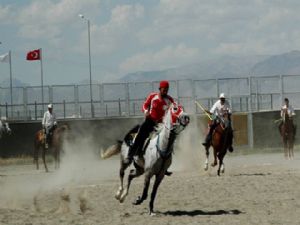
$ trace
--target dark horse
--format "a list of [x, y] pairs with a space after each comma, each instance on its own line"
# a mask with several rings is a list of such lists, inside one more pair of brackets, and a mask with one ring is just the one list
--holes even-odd
[[279, 129], [282, 139], [284, 147], [284, 154], [286, 159], [293, 159], [294, 155], [293, 151], [295, 136], [296, 132], [296, 128], [294, 124], [293, 125], [293, 120], [287, 115], [289, 114], [285, 112], [284, 115], [282, 122], [279, 127]]
[[[223, 118], [218, 118], [219, 122], [212, 135], [212, 138], [211, 145], [213, 148], [214, 158], [214, 162], [210, 165], [214, 167], [214, 166], [218, 165], [218, 161], [216, 160], [219, 160], [218, 175], [219, 176], [220, 176], [220, 172], [224, 173], [225, 169], [224, 165], [223, 160], [226, 154], [227, 150], [230, 146], [232, 144], [233, 132], [231, 125], [231, 122], [230, 122], [228, 113], [225, 113]], [[208, 169], [209, 155], [209, 148], [210, 147], [206, 148], [206, 158], [205, 165], [204, 169], [207, 170]]]
[[69, 130], [69, 126], [66, 124], [59, 126], [55, 129], [54, 129], [52, 137], [49, 144], [49, 148], [48, 150], [45, 147], [45, 135], [44, 130], [39, 130], [39, 131], [35, 133], [34, 142], [34, 161], [36, 164], [36, 168], [39, 169], [39, 165], [38, 161], [39, 153], [40, 149], [42, 152], [42, 158], [45, 168], [46, 172], [48, 172], [48, 168], [45, 160], [46, 152], [47, 151], [52, 151], [54, 157], [55, 163], [55, 169], [59, 168], [60, 164], [60, 151], [61, 151], [66, 132]]

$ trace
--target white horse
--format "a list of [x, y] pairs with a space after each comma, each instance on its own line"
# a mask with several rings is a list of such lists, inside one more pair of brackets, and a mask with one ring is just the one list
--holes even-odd
[[146, 144], [145, 151], [143, 158], [134, 157], [134, 169], [131, 170], [128, 176], [128, 182], [126, 188], [123, 187], [123, 180], [125, 173], [125, 171], [131, 163], [123, 163], [128, 153], [130, 143], [133, 139], [132, 130], [126, 135], [123, 141], [109, 148], [102, 154], [102, 158], [107, 158], [117, 153], [121, 152], [121, 166], [119, 172], [121, 184], [115, 196], [120, 202], [123, 202], [128, 194], [130, 185], [133, 178], [137, 177], [145, 173], [144, 182], [143, 194], [137, 198], [133, 204], [138, 205], [142, 203], [147, 197], [150, 180], [154, 174], [156, 178], [152, 191], [149, 205], [150, 215], [154, 215], [153, 210], [154, 200], [159, 186], [167, 170], [170, 166], [172, 161], [172, 155], [175, 140], [178, 135], [188, 124], [190, 120], [189, 116], [183, 112], [183, 108], [180, 106], [171, 106], [165, 116], [164, 121], [159, 127], [156, 135]]
[[3, 134], [11, 134], [11, 130], [9, 126], [8, 122], [3, 122], [5, 121], [0, 120], [0, 138], [1, 138]]

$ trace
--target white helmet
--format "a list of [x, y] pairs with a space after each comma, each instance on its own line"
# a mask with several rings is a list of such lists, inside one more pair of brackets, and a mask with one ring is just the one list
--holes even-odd
[[225, 94], [223, 93], [221, 93], [219, 97], [220, 98], [224, 98], [225, 100]]
[[53, 108], [53, 105], [52, 104], [48, 104], [48, 108], [51, 109]]

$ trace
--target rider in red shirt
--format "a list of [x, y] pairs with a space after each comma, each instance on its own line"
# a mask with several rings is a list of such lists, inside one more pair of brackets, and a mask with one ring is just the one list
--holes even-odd
[[157, 124], [161, 122], [165, 114], [169, 107], [174, 101], [172, 97], [168, 95], [169, 85], [168, 81], [164, 80], [160, 82], [159, 88], [159, 92], [155, 93], [151, 93], [147, 98], [143, 105], [142, 110], [145, 115], [145, 120], [141, 125], [138, 132], [133, 145], [129, 149], [127, 158], [124, 160], [128, 163], [132, 161], [134, 155], [138, 155], [142, 154], [142, 150], [144, 142], [149, 136], [152, 131]]

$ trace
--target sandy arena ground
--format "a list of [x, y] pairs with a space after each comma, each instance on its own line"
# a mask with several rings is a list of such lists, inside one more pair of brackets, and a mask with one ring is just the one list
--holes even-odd
[[216, 174], [216, 168], [210, 168], [208, 172], [203, 170], [203, 153], [199, 149], [192, 159], [182, 158], [180, 154], [175, 155], [171, 170], [175, 173], [170, 177], [165, 177], [158, 191], [154, 208], [157, 213], [156, 216], [148, 216], [148, 209], [149, 197], [141, 206], [134, 206], [131, 202], [142, 192], [143, 177], [134, 180], [128, 197], [122, 205], [113, 197], [119, 185], [118, 174], [119, 160], [118, 155], [104, 161], [91, 155], [75, 155], [64, 160], [60, 169], [55, 171], [52, 164], [48, 165], [51, 172], [45, 173], [42, 167], [38, 172], [33, 165], [8, 165], [0, 167], [0, 224], [6, 225], [21, 224], [29, 225], [34, 224], [75, 224], [79, 225], [98, 224], [112, 225], [153, 224], [226, 224], [230, 225], [265, 224], [283, 225], [288, 224], [300, 224], [300, 158], [297, 152], [294, 160], [285, 160], [282, 153], [277, 153], [242, 155], [238, 154], [239, 150], [234, 154], [227, 154], [225, 161], [226, 167], [225, 173], [220, 178]]

